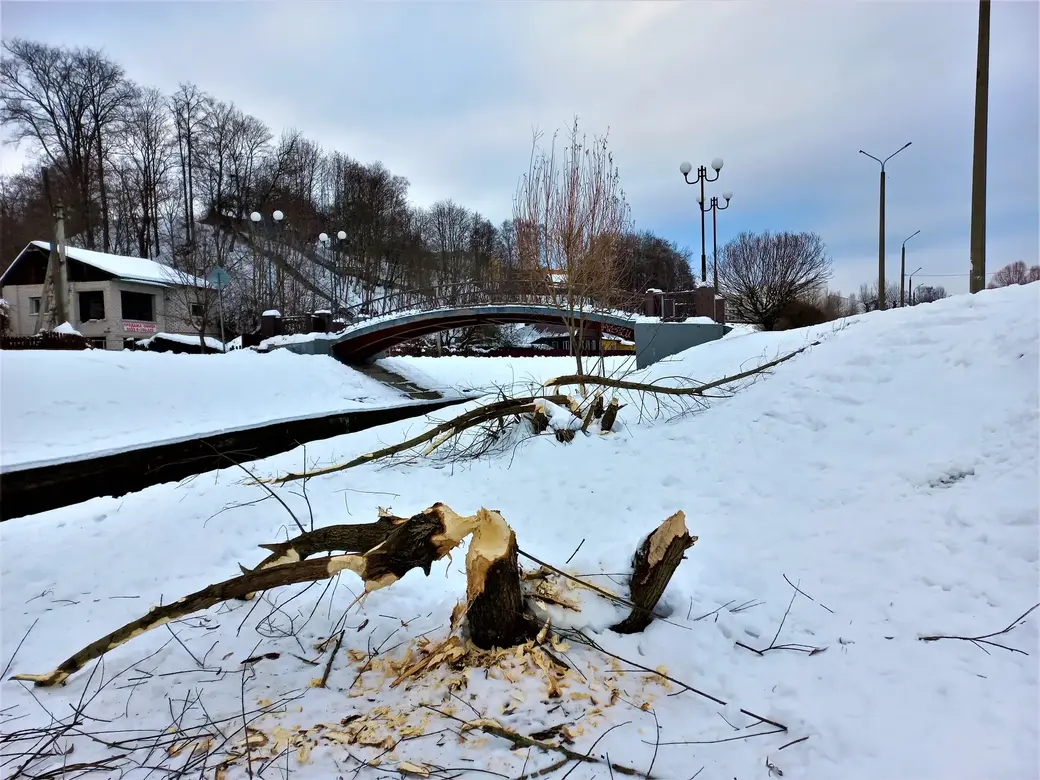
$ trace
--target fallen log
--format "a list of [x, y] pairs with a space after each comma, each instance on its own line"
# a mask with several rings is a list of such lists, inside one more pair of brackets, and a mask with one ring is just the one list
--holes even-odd
[[690, 535], [685, 524], [685, 516], [682, 511], [678, 511], [662, 523], [656, 530], [646, 537], [635, 553], [629, 587], [633, 608], [625, 619], [611, 628], [618, 633], [637, 633], [643, 631], [653, 620], [654, 610], [676, 569], [683, 559], [685, 551], [693, 545], [697, 538]]
[[145, 615], [104, 636], [73, 655], [46, 674], [18, 674], [11, 679], [33, 682], [42, 687], [57, 685], [92, 661], [151, 629], [232, 599], [241, 599], [252, 593], [281, 586], [328, 579], [345, 570], [353, 571], [364, 580], [366, 593], [389, 586], [413, 568], [421, 568], [427, 576], [434, 562], [445, 556], [476, 529], [482, 515], [460, 516], [443, 504], [438, 503], [394, 527], [382, 543], [362, 554], [349, 554], [285, 563], [257, 569], [229, 580], [214, 584], [169, 604], [154, 607]]
[[339, 551], [347, 553], [364, 553], [382, 543], [398, 525], [407, 522], [407, 519], [384, 514], [376, 522], [363, 524], [339, 524], [315, 529], [283, 542], [258, 545], [272, 553], [252, 570], [240, 566], [245, 573], [287, 563], [298, 562], [318, 553]]

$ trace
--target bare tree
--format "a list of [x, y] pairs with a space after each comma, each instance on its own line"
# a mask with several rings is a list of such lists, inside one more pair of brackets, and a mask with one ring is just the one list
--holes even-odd
[[189, 244], [194, 241], [195, 211], [194, 172], [197, 163], [196, 157], [205, 118], [212, 101], [210, 97], [201, 91], [193, 84], [182, 83], [171, 99], [181, 171], [181, 178], [185, 228], [184, 240]]
[[1020, 285], [1040, 281], [1040, 265], [1027, 266], [1024, 261], [1015, 261], [1005, 266], [995, 273], [988, 286], [992, 289], [1013, 285]]
[[209, 283], [210, 273], [215, 269], [222, 269], [230, 274], [236, 270], [234, 260], [235, 234], [215, 226], [200, 225], [195, 242], [188, 251], [181, 252], [175, 261], [174, 282], [175, 297], [172, 302], [175, 307], [174, 317], [182, 320], [198, 334], [201, 351], [206, 352], [206, 335], [216, 331], [221, 313], [218, 309], [220, 302], [218, 290]]
[[767, 330], [772, 330], [784, 312], [796, 301], [813, 298], [823, 290], [831, 274], [831, 264], [823, 240], [815, 233], [755, 233], [743, 232], [720, 250], [719, 273], [720, 288], [727, 300], [727, 307], [733, 318], [756, 324]]
[[[865, 312], [878, 311], [880, 298], [878, 285], [876, 281], [872, 284], [863, 283], [860, 287], [858, 296], [859, 302]], [[897, 283], [892, 282], [885, 285], [885, 308], [890, 309], [894, 308], [898, 305], [899, 291], [899, 287]]]
[[943, 299], [949, 296], [943, 286], [934, 286], [920, 285], [912, 292], [912, 301], [914, 304], [921, 303], [928, 303]]
[[630, 212], [606, 135], [589, 139], [579, 131], [576, 117], [564, 145], [558, 149], [556, 132], [548, 151], [539, 147], [540, 133], [535, 132], [528, 172], [521, 178], [514, 201], [514, 226], [518, 263], [522, 274], [533, 284], [540, 285], [553, 305], [561, 309], [579, 374], [583, 373], [582, 354], [589, 309], [612, 304], [621, 288], [622, 265], [619, 261], [622, 240], [630, 226]]

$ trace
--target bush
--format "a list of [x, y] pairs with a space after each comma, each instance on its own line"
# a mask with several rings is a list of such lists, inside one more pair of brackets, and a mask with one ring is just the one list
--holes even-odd
[[795, 300], [788, 304], [781, 312], [773, 328], [777, 331], [820, 325], [833, 319], [822, 307], [813, 303], [799, 300]]

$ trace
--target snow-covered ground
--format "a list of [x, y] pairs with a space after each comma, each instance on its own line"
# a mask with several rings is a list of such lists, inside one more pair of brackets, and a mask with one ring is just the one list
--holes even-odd
[[[370, 522], [381, 505], [408, 516], [440, 500], [462, 514], [495, 507], [511, 523], [522, 550], [619, 593], [639, 540], [679, 508], [697, 539], [666, 592], [658, 619], [642, 634], [618, 636], [607, 628], [623, 611], [582, 590], [580, 613], [554, 608], [555, 628], [577, 627], [624, 663], [573, 641], [551, 647], [570, 668], [550, 698], [547, 674], [519, 657], [474, 667], [463, 660], [391, 689], [392, 662], [449, 637], [449, 613], [466, 588], [460, 553], [425, 576], [417, 570], [348, 611], [359, 580], [347, 571], [333, 588], [293, 586], [140, 635], [53, 690], [0, 682], [0, 732], [43, 727], [89, 701], [82, 723], [53, 744], [72, 755], [47, 759], [35, 771], [127, 753], [152, 766], [199, 765], [203, 742], [185, 747], [171, 731], [212, 721], [206, 776], [235, 744], [239, 757], [215, 776], [244, 779], [250, 754], [255, 777], [385, 777], [528, 776], [560, 760], [458, 723], [488, 717], [525, 736], [564, 724], [576, 750], [661, 778], [825, 780], [1025, 780], [1037, 777], [1039, 611], [993, 641], [1012, 650], [954, 638], [922, 643], [921, 635], [976, 637], [1003, 630], [1038, 600], [1039, 284], [858, 317], [844, 327], [737, 336], [690, 351], [646, 373], [646, 379], [711, 380], [822, 338], [822, 342], [697, 415], [645, 424], [648, 406], [629, 403], [614, 434], [580, 436], [565, 446], [549, 436], [507, 442], [500, 455], [450, 464], [434, 456], [363, 467], [309, 480], [291, 483], [274, 490], [305, 523]], [[120, 499], [102, 499], [2, 524], [2, 664], [13, 672], [45, 672], [83, 646], [158, 604], [227, 578], [264, 557], [255, 544], [281, 539], [294, 528], [285, 510], [231, 470], [176, 485], [160, 485]], [[336, 463], [415, 434], [430, 421], [412, 420], [307, 446], [307, 460]], [[303, 465], [298, 450], [253, 464], [259, 475], [278, 475]], [[600, 763], [576, 767], [571, 779], [619, 776]], [[325, 640], [346, 627], [338, 653]], [[635, 669], [628, 661], [667, 673], [670, 680]]]
[[406, 395], [324, 356], [300, 356], [281, 349], [266, 355], [243, 349], [223, 355], [183, 355], [137, 351], [24, 351], [0, 352], [0, 463], [5, 470], [120, 450], [129, 447], [301, 417], [414, 403]]

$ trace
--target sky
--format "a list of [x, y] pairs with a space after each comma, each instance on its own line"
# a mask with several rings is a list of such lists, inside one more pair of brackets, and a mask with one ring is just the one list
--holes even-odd
[[[831, 287], [848, 295], [877, 278], [879, 165], [857, 151], [884, 158], [909, 142], [913, 144], [887, 164], [886, 276], [898, 279], [902, 239], [921, 230], [907, 245], [907, 273], [921, 267], [915, 282], [943, 285], [951, 293], [968, 291], [971, 172], [978, 18], [978, 2], [686, 0], [414, 0], [410, 2], [334, 0], [203, 2], [1, 0], [0, 22], [3, 38], [23, 37], [55, 44], [101, 48], [137, 82], [170, 91], [186, 80], [268, 122], [276, 134], [292, 126], [320, 144], [408, 177], [418, 206], [450, 198], [498, 222], [511, 216], [513, 195], [530, 156], [533, 130], [565, 130], [576, 115], [584, 132], [608, 135], [636, 225], [690, 248], [699, 269], [701, 230], [694, 188], [684, 184], [678, 164], [725, 161], [719, 181], [707, 185], [707, 196], [733, 191], [731, 207], [717, 215], [719, 245], [742, 231], [811, 231], [822, 235], [835, 265]], [[992, 6], [989, 124], [987, 272], [1017, 260], [1038, 262], [1040, 147], [1040, 3], [998, 0]], [[24, 161], [23, 150], [3, 147], [0, 168], [8, 173]], [[713, 234], [709, 214], [706, 236], [709, 259]]]

